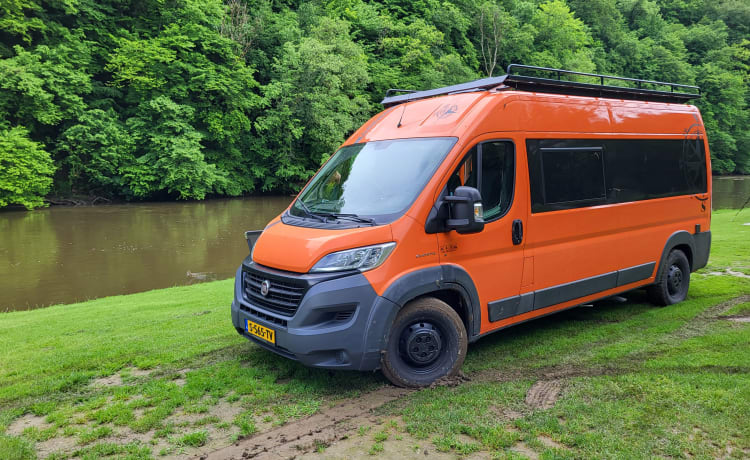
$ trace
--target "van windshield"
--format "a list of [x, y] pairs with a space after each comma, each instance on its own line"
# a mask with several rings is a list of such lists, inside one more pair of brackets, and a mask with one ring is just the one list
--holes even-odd
[[313, 178], [294, 203], [290, 210], [292, 216], [319, 220], [323, 222], [356, 219], [361, 223], [386, 223], [400, 216], [414, 201], [457, 140], [456, 138], [417, 138], [367, 142], [341, 148]]

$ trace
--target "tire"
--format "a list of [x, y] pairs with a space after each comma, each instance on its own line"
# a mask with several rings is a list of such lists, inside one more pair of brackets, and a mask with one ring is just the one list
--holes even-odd
[[655, 304], [662, 306], [671, 305], [682, 301], [686, 298], [689, 287], [690, 277], [690, 266], [687, 258], [683, 251], [675, 249], [670, 252], [666, 260], [663, 271], [654, 284], [648, 287], [647, 291], [650, 301]]
[[396, 386], [414, 388], [427, 386], [441, 378], [456, 376], [464, 361], [468, 345], [466, 330], [457, 312], [444, 302], [433, 297], [424, 297], [408, 303], [397, 315], [391, 328], [386, 350], [381, 359], [381, 367], [383, 375]]

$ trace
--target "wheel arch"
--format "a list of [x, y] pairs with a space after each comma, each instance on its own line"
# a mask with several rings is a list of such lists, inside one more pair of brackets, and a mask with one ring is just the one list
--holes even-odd
[[691, 271], [693, 271], [694, 264], [695, 244], [693, 235], [686, 231], [682, 230], [674, 233], [668, 238], [661, 255], [656, 274], [655, 280], [658, 280], [662, 274], [664, 269], [667, 257], [672, 250], [677, 249], [681, 250], [686, 254]]
[[471, 278], [464, 269], [456, 265], [442, 265], [416, 270], [405, 275], [393, 282], [384, 292], [383, 297], [398, 305], [399, 309], [403, 308], [406, 304], [418, 298], [430, 296], [436, 297], [451, 306], [458, 314], [465, 326], [469, 340], [474, 342], [479, 336], [479, 331], [481, 323], [481, 315], [478, 294], [475, 286]]

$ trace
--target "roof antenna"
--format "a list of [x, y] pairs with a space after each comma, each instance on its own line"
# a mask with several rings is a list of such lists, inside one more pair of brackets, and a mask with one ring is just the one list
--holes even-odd
[[403, 107], [401, 115], [397, 125], [397, 128], [400, 128], [402, 125], [402, 121], [405, 110], [406, 105], [411, 101], [407, 98], [406, 102], [403, 105]]

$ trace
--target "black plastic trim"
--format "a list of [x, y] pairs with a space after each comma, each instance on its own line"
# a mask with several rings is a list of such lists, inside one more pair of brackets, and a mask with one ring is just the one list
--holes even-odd
[[693, 262], [691, 268], [693, 272], [706, 266], [709, 257], [712, 237], [710, 229], [709, 231], [696, 233], [693, 235], [694, 241], [694, 245]]
[[693, 266], [693, 256], [695, 253], [695, 244], [693, 235], [686, 231], [681, 230], [674, 233], [668, 238], [661, 255], [658, 270], [656, 274], [656, 279], [659, 279], [665, 266], [666, 260], [670, 252], [677, 246], [684, 245], [689, 247], [691, 254], [686, 254], [686, 255], [691, 263], [691, 272], [694, 271]]
[[649, 263], [643, 264], [618, 271], [617, 284], [618, 287], [649, 278], [654, 272], [656, 264], [654, 261]]
[[656, 263], [652, 262], [635, 266], [538, 290], [488, 303], [488, 317], [490, 322], [494, 322], [531, 311], [549, 307], [572, 300], [585, 297], [600, 292], [647, 279], [653, 274]]
[[607, 273], [560, 285], [535, 291], [534, 300], [534, 310], [547, 307], [600, 292], [617, 286], [617, 271]]
[[446, 289], [456, 291], [461, 297], [467, 308], [468, 322], [467, 334], [472, 342], [478, 337], [481, 324], [481, 307], [477, 290], [469, 274], [461, 267], [451, 264], [437, 266], [421, 269], [408, 273], [391, 284], [382, 296], [402, 308], [408, 302], [419, 296]]
[[533, 310], [534, 292], [528, 293], [488, 303], [489, 322], [494, 322], [514, 316], [516, 316]]

